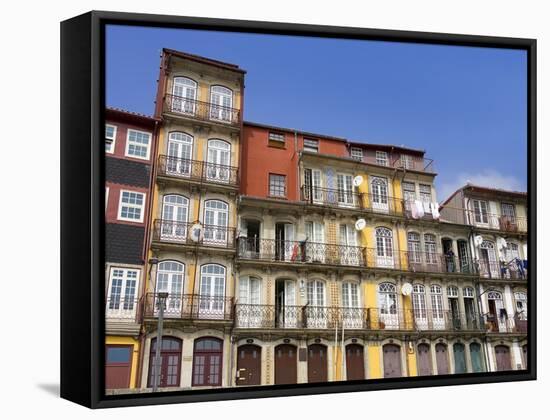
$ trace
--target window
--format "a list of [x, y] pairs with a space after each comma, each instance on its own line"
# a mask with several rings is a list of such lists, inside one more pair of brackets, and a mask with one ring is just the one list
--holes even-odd
[[[166, 292], [169, 294], [166, 301], [165, 308], [166, 315], [177, 315], [180, 313], [182, 305], [182, 297], [185, 265], [176, 261], [163, 261], [158, 264], [157, 271], [155, 293]], [[155, 311], [158, 310], [156, 298], [155, 300]]]
[[255, 277], [249, 276], [239, 278], [239, 304], [243, 305], [260, 305], [261, 296], [261, 279]]
[[413, 285], [412, 300], [413, 310], [415, 318], [420, 326], [426, 326], [421, 324], [426, 322], [427, 314], [427, 310], [425, 296], [425, 286], [418, 284]]
[[435, 235], [431, 234], [425, 234], [424, 237], [424, 241], [426, 256], [426, 262], [429, 264], [437, 264], [436, 244], [436, 240]]
[[343, 282], [342, 285], [342, 303], [344, 308], [359, 308], [359, 301], [358, 284], [350, 282]]
[[209, 181], [228, 183], [231, 180], [232, 172], [230, 167], [231, 145], [226, 141], [219, 139], [210, 139], [208, 142], [206, 175]]
[[376, 159], [376, 164], [383, 166], [389, 166], [388, 164], [389, 162], [388, 157], [388, 153], [384, 151], [376, 151], [376, 155], [375, 153]]
[[402, 183], [403, 197], [405, 201], [405, 207], [407, 210], [411, 210], [413, 204], [416, 199], [416, 187], [414, 183], [412, 182], [403, 181]]
[[430, 204], [432, 200], [431, 191], [431, 186], [426, 184], [419, 184], [419, 190], [420, 200], [422, 201], [425, 214], [426, 213], [431, 213]]
[[320, 307], [325, 307], [325, 285], [322, 281], [316, 280], [312, 280], [307, 283], [307, 297], [309, 306]]
[[285, 148], [285, 138], [284, 134], [273, 132], [269, 132], [268, 139], [268, 146], [273, 147]]
[[338, 203], [344, 205], [353, 205], [354, 203], [352, 176], [344, 174], [337, 174]]
[[112, 125], [106, 125], [105, 128], [105, 151], [108, 153], [114, 153], [116, 137], [116, 130], [117, 132], [116, 126]]
[[420, 235], [415, 232], [408, 232], [408, 241], [409, 263], [421, 263], [421, 256]]
[[193, 359], [193, 363], [192, 386], [221, 386], [222, 382], [222, 358], [223, 352], [222, 347], [223, 341], [215, 338], [207, 337], [195, 340]]
[[527, 318], [527, 294], [524, 292], [515, 292], [514, 295], [516, 303], [516, 313], [518, 314], [518, 318], [522, 320], [526, 320]]
[[194, 114], [196, 109], [197, 83], [189, 78], [183, 77], [175, 77], [173, 87], [172, 111], [188, 114]]
[[430, 288], [431, 300], [432, 312], [434, 320], [434, 324], [437, 326], [438, 323], [442, 323], [444, 319], [443, 309], [442, 292], [441, 286], [437, 285], [432, 285]]
[[485, 201], [477, 200], [473, 200], [474, 218], [475, 222], [478, 223], [483, 224], [487, 224], [489, 223], [488, 218], [488, 203]]
[[505, 254], [506, 262], [508, 263], [512, 261], [512, 260], [519, 259], [519, 249], [518, 244], [514, 243], [508, 243], [507, 247], [505, 249]]
[[202, 266], [201, 271], [201, 276], [199, 290], [199, 317], [201, 318], [218, 319], [223, 318], [224, 314], [226, 270], [224, 266], [216, 264], [207, 264]]
[[223, 246], [227, 245], [228, 237], [228, 205], [226, 202], [219, 200], [206, 200], [204, 206], [205, 207], [204, 214], [204, 242], [213, 245], [219, 245]]
[[187, 176], [191, 175], [192, 163], [191, 161], [193, 152], [193, 137], [183, 132], [171, 132], [169, 135], [168, 146], [166, 160], [166, 172], [169, 173], [182, 176]]
[[351, 150], [350, 155], [351, 153], [351, 158], [356, 160], [361, 161], [363, 160], [363, 149], [358, 147], [352, 147]]
[[188, 205], [189, 201], [186, 197], [174, 194], [170, 194], [163, 197], [161, 228], [161, 239], [166, 240], [170, 240], [185, 241], [187, 238], [187, 233]]
[[463, 296], [469, 298], [473, 298], [474, 296], [474, 289], [471, 287], [467, 287], [463, 288]]
[[107, 317], [122, 318], [126, 317], [131, 318], [134, 313], [134, 310], [137, 304], [136, 297], [140, 270], [134, 269], [116, 268], [112, 268], [110, 274], [109, 286], [107, 300]]
[[449, 286], [447, 289], [447, 293], [448, 297], [453, 298], [457, 298], [458, 296], [458, 288], [455, 286]]
[[378, 302], [381, 314], [397, 314], [397, 299], [396, 288], [394, 284], [388, 283], [380, 283], [378, 290]]
[[318, 153], [319, 149], [319, 144], [318, 140], [308, 139], [304, 139], [304, 151], [316, 153]]
[[120, 199], [118, 219], [123, 220], [137, 222], [143, 222], [143, 211], [145, 199], [145, 194], [137, 192], [127, 191], [121, 190], [120, 195]]
[[108, 205], [109, 189], [109, 187], [106, 187], [105, 190], [105, 210], [107, 209]]
[[401, 154], [401, 163], [403, 168], [408, 169], [414, 169], [414, 161], [412, 156], [410, 155], [405, 154]]
[[376, 261], [378, 267], [393, 267], [394, 263], [393, 256], [393, 235], [392, 230], [384, 227], [379, 227], [375, 229], [376, 251]]
[[234, 119], [232, 109], [231, 110], [232, 104], [233, 92], [229, 89], [225, 87], [221, 86], [212, 86], [211, 91], [211, 110], [210, 115], [211, 119], [219, 120], [225, 122], [230, 122]]
[[275, 197], [286, 197], [286, 176], [284, 175], [273, 174], [269, 174], [269, 195]]
[[150, 133], [133, 130], [129, 129], [127, 135], [126, 156], [131, 157], [148, 160], [149, 159], [150, 143], [151, 135]]

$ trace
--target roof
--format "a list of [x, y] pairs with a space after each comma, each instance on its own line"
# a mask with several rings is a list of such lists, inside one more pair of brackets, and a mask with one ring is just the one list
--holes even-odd
[[308, 136], [316, 138], [323, 138], [338, 141], [345, 142], [349, 142], [345, 138], [327, 135], [316, 133], [309, 132], [293, 128], [284, 127], [276, 126], [248, 121], [243, 121], [243, 125], [254, 126], [278, 131], [295, 132], [304, 136]]
[[403, 146], [399, 146], [390, 144], [382, 144], [368, 143], [357, 141], [349, 141], [350, 146], [363, 146], [381, 148], [388, 148], [395, 149], [401, 151], [406, 151], [420, 154], [424, 155], [425, 154], [425, 150], [411, 148]]
[[170, 55], [204, 64], [212, 65], [220, 68], [244, 74], [246, 73], [246, 70], [240, 68], [238, 65], [230, 63], [208, 58], [197, 55], [166, 48], [163, 48], [163, 53]]
[[151, 116], [143, 114], [114, 107], [106, 107], [106, 118], [116, 119], [120, 120], [124, 120], [128, 122], [153, 128], [155, 124], [159, 120]]
[[515, 191], [489, 187], [477, 185], [469, 183], [458, 189], [447, 198], [439, 207], [444, 207], [456, 194], [462, 191], [477, 192], [483, 192], [497, 194], [502, 195], [515, 196], [519, 198], [527, 198], [527, 192], [521, 191]]

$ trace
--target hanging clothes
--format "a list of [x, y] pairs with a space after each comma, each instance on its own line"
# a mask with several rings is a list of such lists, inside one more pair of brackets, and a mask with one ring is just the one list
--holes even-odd
[[431, 201], [430, 206], [431, 213], [434, 219], [439, 219], [440, 215], [439, 211], [439, 207], [438, 203], [432, 202]]
[[416, 207], [417, 218], [421, 218], [424, 217], [424, 206], [423, 202], [419, 200], [415, 200], [414, 205], [414, 207]]

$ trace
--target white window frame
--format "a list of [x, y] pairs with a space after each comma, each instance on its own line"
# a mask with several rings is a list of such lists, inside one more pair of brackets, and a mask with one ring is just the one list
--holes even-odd
[[[117, 126], [112, 124], [105, 124], [105, 128], [110, 127], [111, 127], [114, 129], [113, 134], [112, 140], [110, 149], [109, 151], [105, 150], [105, 153], [114, 154], [116, 141], [117, 130]], [[105, 133], [105, 140], [107, 140], [107, 137]]]
[[350, 152], [350, 157], [355, 160], [361, 161], [362, 163], [364, 156], [363, 149], [359, 147], [351, 147]]
[[[126, 141], [125, 156], [128, 157], [143, 160], [149, 160], [150, 158], [152, 136], [150, 132], [132, 129], [129, 128], [127, 131]], [[130, 143], [129, 140], [130, 134], [131, 132], [142, 133], [140, 134], [145, 134], [149, 137], [149, 141], [147, 147], [147, 152], [146, 157], [143, 157], [129, 154], [129, 147]], [[140, 144], [139, 146], [143, 147], [144, 146]]]
[[389, 159], [388, 152], [384, 151], [376, 151], [375, 154], [375, 160], [377, 165], [384, 166], [389, 166]]
[[[118, 210], [117, 219], [123, 221], [127, 221], [137, 223], [143, 223], [144, 215], [146, 200], [146, 193], [141, 192], [137, 191], [127, 190], [120, 190]], [[122, 204], [123, 206], [122, 200], [124, 192], [130, 193], [141, 194], [143, 197], [143, 202], [142, 206], [139, 206], [131, 204], [127, 205], [135, 208], [140, 207], [141, 212], [140, 213], [140, 220], [137, 219], [122, 217], [121, 213], [122, 211]]]
[[[477, 225], [481, 225], [485, 226], [489, 225], [489, 202], [485, 200], [472, 199], [472, 203], [473, 219], [473, 223]], [[476, 221], [476, 203], [478, 203], [479, 209], [480, 221]], [[484, 216], [481, 203], [485, 203], [485, 215], [486, 221], [484, 221]]]
[[[132, 319], [136, 314], [138, 303], [138, 298], [141, 275], [141, 269], [138, 268], [113, 266], [114, 267], [110, 267], [107, 292], [106, 313], [105, 312], [106, 318], [112, 318], [116, 319], [121, 318], [127, 318]], [[116, 278], [122, 280], [120, 291], [118, 297], [118, 308], [110, 308], [112, 296], [112, 283], [115, 270], [116, 271], [122, 271], [122, 276]], [[132, 281], [133, 279], [135, 281], [134, 288], [134, 292], [130, 302], [126, 302], [128, 281]], [[131, 278], [127, 275], [131, 271], [136, 273], [135, 278]], [[128, 309], [125, 309], [124, 306], [132, 306]]]
[[[304, 138], [303, 143], [303, 150], [307, 152], [315, 153], [319, 153], [319, 140], [315, 139], [308, 138]], [[313, 150], [313, 146], [311, 145], [306, 145], [306, 142], [312, 142], [316, 143], [315, 150]]]
[[401, 164], [404, 169], [414, 169], [414, 158], [412, 155], [403, 153], [400, 156], [400, 158]]

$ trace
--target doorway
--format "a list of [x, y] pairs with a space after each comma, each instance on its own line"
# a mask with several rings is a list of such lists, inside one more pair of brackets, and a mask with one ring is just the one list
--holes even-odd
[[427, 376], [432, 375], [430, 345], [425, 343], [422, 343], [418, 345], [417, 351], [417, 355], [418, 375], [421, 376]]
[[346, 376], [347, 380], [358, 380], [365, 379], [364, 352], [363, 346], [359, 344], [350, 344], [346, 346]]
[[261, 385], [261, 347], [254, 345], [243, 345], [238, 347], [237, 372], [237, 385]]
[[297, 356], [296, 358], [297, 349], [295, 346], [288, 344], [280, 344], [275, 349], [275, 384], [293, 384], [297, 383]]
[[387, 344], [383, 346], [383, 353], [384, 375], [385, 378], [400, 377], [402, 376], [401, 358], [401, 354], [400, 347], [394, 344]]
[[275, 320], [275, 324], [277, 328], [295, 328], [297, 324], [298, 307], [296, 305], [296, 284], [294, 280], [284, 279], [278, 279], [276, 282], [276, 297]]
[[509, 347], [504, 345], [499, 345], [494, 348], [495, 352], [497, 371], [507, 371], [512, 370], [511, 362], [510, 351]]
[[242, 226], [245, 236], [240, 238], [241, 242], [239, 249], [240, 251], [240, 255], [245, 258], [255, 259], [259, 259], [262, 254], [260, 251], [261, 240], [260, 237], [260, 222], [256, 220], [244, 219], [242, 221]]
[[447, 350], [447, 346], [442, 343], [438, 343], [435, 347], [436, 353], [436, 357], [437, 369], [438, 375], [449, 374], [449, 364]]
[[276, 223], [275, 226], [275, 260], [280, 261], [291, 261], [293, 257], [294, 245], [294, 226], [289, 223]]
[[327, 382], [328, 378], [327, 359], [327, 347], [323, 345], [319, 344], [313, 344], [308, 347], [308, 383], [323, 382]]

